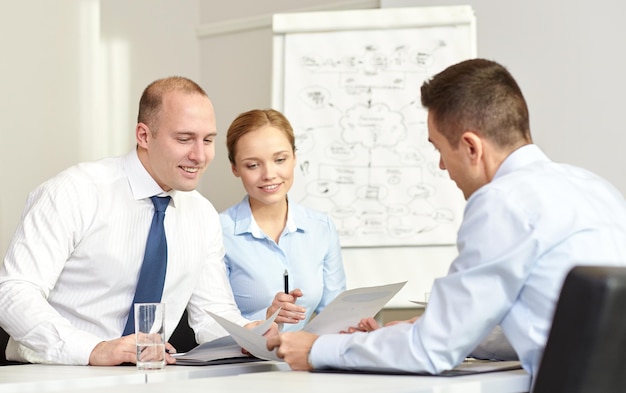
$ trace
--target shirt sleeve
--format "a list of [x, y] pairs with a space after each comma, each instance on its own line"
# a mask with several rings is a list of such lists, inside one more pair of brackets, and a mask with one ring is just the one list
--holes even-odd
[[382, 328], [370, 333], [321, 336], [315, 343], [311, 352], [311, 361], [315, 367], [357, 368], [362, 369], [373, 368], [414, 372], [438, 373], [455, 367], [499, 324], [518, 297], [531, 268], [537, 257], [537, 243], [533, 236], [533, 225], [523, 210], [510, 202], [495, 189], [487, 193], [480, 193], [469, 199], [458, 238], [459, 256], [452, 262], [448, 275], [435, 280], [424, 315], [412, 324], [404, 323]]
[[322, 298], [315, 311], [316, 313], [320, 313], [324, 308], [346, 289], [346, 279], [342, 259], [341, 249], [339, 237], [335, 227], [331, 219], [327, 218], [328, 231], [327, 229], [328, 249], [324, 259], [323, 272], [324, 285]]
[[203, 343], [228, 334], [207, 312], [209, 311], [242, 326], [250, 322], [242, 316], [235, 302], [231, 286], [227, 276], [224, 260], [224, 249], [222, 239], [222, 233], [217, 216], [213, 225], [217, 226], [214, 237], [210, 239], [211, 245], [205, 266], [201, 273], [201, 276], [188, 304], [188, 308], [190, 319], [190, 326], [195, 330], [197, 343]]
[[469, 356], [479, 359], [504, 361], [517, 360], [520, 359], [506, 337], [503, 333], [501, 327], [497, 326], [487, 338], [482, 342], [471, 352]]
[[82, 204], [81, 189], [65, 178], [59, 177], [45, 183], [30, 194], [20, 223], [10, 245], [0, 272], [0, 323], [16, 343], [9, 346], [14, 350], [6, 352], [8, 357], [35, 363], [54, 363], [80, 365], [88, 364], [91, 351], [102, 339], [76, 328], [50, 305], [47, 299], [64, 267], [65, 263], [80, 235], [85, 218], [79, 213], [89, 209]]

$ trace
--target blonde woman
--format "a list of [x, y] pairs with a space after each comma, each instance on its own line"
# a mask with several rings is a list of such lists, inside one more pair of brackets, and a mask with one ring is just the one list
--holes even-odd
[[[293, 183], [296, 160], [294, 134], [289, 121], [279, 111], [268, 110], [252, 110], [241, 114], [232, 122], [227, 134], [227, 147], [233, 175], [240, 178], [247, 194], [243, 200], [220, 214], [226, 255], [225, 259], [228, 275], [238, 306], [245, 317], [267, 318], [280, 308], [276, 321], [281, 324], [284, 331], [301, 329], [314, 313], [318, 313], [339, 294], [345, 290], [345, 278], [338, 235], [332, 221], [324, 214], [291, 202], [287, 195]], [[288, 274], [288, 288], [285, 288], [285, 274]]]

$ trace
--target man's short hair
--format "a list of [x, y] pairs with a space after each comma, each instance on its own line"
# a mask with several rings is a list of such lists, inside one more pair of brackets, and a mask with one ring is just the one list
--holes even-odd
[[462, 134], [470, 130], [478, 133], [503, 148], [517, 145], [520, 141], [531, 142], [528, 108], [520, 88], [513, 77], [506, 68], [496, 62], [484, 59], [471, 59], [452, 65], [425, 82], [421, 88], [421, 101], [423, 106], [428, 109], [432, 120], [437, 126], [439, 132], [445, 136], [452, 147], [457, 146]]

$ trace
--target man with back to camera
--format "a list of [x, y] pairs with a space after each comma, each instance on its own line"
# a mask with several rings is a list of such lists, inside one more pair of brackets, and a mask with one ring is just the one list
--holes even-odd
[[[236, 307], [223, 263], [224, 254], [218, 214], [208, 200], [195, 191], [201, 175], [215, 156], [214, 139], [217, 133], [213, 105], [203, 89], [194, 82], [184, 77], [170, 77], [155, 81], [146, 87], [140, 100], [136, 135], [137, 147], [126, 156], [75, 165], [42, 184], [29, 195], [21, 222], [10, 244], [0, 274], [0, 324], [11, 336], [6, 352], [8, 360], [27, 362], [85, 365], [116, 365], [126, 362], [136, 363], [135, 334], [123, 334], [134, 297], [154, 208], [151, 196], [168, 197], [163, 225], [167, 242], [167, 267], [161, 301], [166, 303], [166, 329], [172, 331], [186, 308], [199, 343], [227, 334], [206, 312], [211, 311], [236, 323], [250, 327], [256, 324], [243, 318]], [[176, 360], [167, 354], [167, 364]], [[168, 343], [167, 350], [176, 351]]]
[[467, 201], [457, 241], [459, 255], [453, 261], [446, 276], [435, 280], [430, 293], [429, 304], [421, 318], [380, 328], [370, 319], [363, 319], [361, 329], [375, 331], [319, 336], [304, 332], [284, 333], [268, 339], [268, 349], [274, 349], [295, 370], [331, 368], [439, 373], [457, 366], [498, 324], [516, 352], [524, 369], [532, 376], [536, 374], [551, 325], [552, 317], [564, 278], [571, 268], [577, 264], [600, 265], [624, 265], [626, 261], [626, 205], [622, 194], [606, 181], [583, 169], [552, 162], [531, 140], [527, 105], [521, 91], [511, 74], [501, 65], [485, 59], [472, 59], [449, 67], [421, 86], [422, 105], [428, 109], [428, 139], [440, 153], [440, 169], [446, 170], [463, 193]]

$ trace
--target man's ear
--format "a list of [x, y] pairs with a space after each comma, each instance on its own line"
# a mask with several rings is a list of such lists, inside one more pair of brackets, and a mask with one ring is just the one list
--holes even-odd
[[140, 147], [145, 148], [147, 148], [147, 143], [148, 135], [150, 131], [147, 125], [141, 122], [137, 124], [136, 129], [136, 137], [137, 143]]
[[472, 131], [467, 131], [462, 134], [459, 145], [467, 152], [467, 156], [471, 163], [475, 163], [479, 162], [482, 158], [484, 153], [484, 148], [482, 140], [476, 132]]

